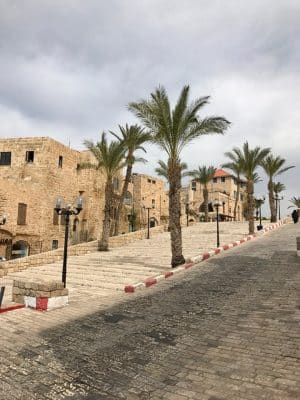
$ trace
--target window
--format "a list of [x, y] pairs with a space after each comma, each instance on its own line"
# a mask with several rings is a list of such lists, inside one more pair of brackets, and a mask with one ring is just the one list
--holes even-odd
[[56, 210], [52, 210], [54, 211], [53, 214], [53, 225], [58, 225], [59, 223], [59, 216]]
[[62, 168], [63, 162], [63, 156], [60, 155], [59, 158], [58, 163], [58, 167], [61, 168]]
[[154, 180], [152, 180], [152, 184], [156, 184], [156, 181]]
[[217, 177], [213, 178], [213, 182], [216, 183], [217, 183], [217, 178], [215, 178]]
[[195, 191], [196, 191], [196, 181], [192, 181], [191, 186], [192, 190]]
[[244, 198], [243, 194], [240, 194], [240, 200], [243, 201], [244, 199]]
[[34, 161], [34, 151], [26, 151], [25, 161], [28, 163], [33, 163]]
[[117, 191], [118, 189], [119, 191], [119, 179], [116, 177], [114, 177], [113, 180], [113, 189]]
[[0, 165], [11, 165], [11, 152], [0, 152]]
[[17, 224], [20, 225], [25, 225], [26, 223], [27, 205], [28, 204], [20, 203], [18, 205], [18, 209]]
[[155, 199], [152, 199], [152, 207], [155, 207]]
[[225, 182], [225, 177], [221, 177], [221, 182]]
[[151, 179], [147, 179], [148, 183], [151, 183]]
[[52, 240], [52, 249], [54, 250], [58, 248], [58, 240]]

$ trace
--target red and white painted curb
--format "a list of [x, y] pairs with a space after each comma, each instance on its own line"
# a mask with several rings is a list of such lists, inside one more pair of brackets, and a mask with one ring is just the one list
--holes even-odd
[[25, 306], [39, 311], [46, 311], [66, 306], [68, 303], [68, 296], [64, 296], [50, 297], [51, 298], [45, 297], [38, 297], [24, 296], [24, 300]]
[[144, 281], [131, 285], [126, 285], [123, 290], [127, 293], [134, 293], [136, 290], [146, 288], [151, 286], [178, 273], [190, 268], [224, 251], [239, 245], [256, 238], [264, 234], [269, 231], [273, 230], [279, 227], [284, 224], [283, 220], [269, 226], [258, 232], [253, 235], [249, 235], [242, 239], [237, 241], [233, 241], [232, 243], [226, 244], [211, 251], [189, 258], [187, 262], [179, 267], [175, 268], [170, 271], [167, 271], [157, 276], [148, 278]]
[[5, 312], [12, 311], [23, 308], [26, 306], [23, 304], [15, 304], [13, 305], [4, 307], [0, 307], [0, 314]]

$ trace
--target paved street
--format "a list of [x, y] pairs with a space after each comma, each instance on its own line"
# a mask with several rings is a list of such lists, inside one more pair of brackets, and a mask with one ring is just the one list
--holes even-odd
[[[133, 284], [144, 280], [149, 277], [157, 275], [169, 269], [171, 257], [170, 242], [170, 235], [168, 231], [154, 236], [149, 240], [140, 240], [130, 243], [125, 247], [114, 248], [107, 252], [97, 252], [82, 256], [68, 257], [68, 274], [67, 278], [72, 302], [82, 303], [88, 298], [95, 297], [96, 301], [100, 297], [110, 300], [114, 296], [118, 296], [126, 284]], [[216, 223], [198, 223], [187, 228], [183, 227], [183, 247], [185, 256], [194, 256], [216, 248]], [[4, 303], [9, 304], [11, 300], [11, 288], [13, 279], [22, 279], [33, 280], [37, 279], [56, 280], [61, 280], [62, 260], [55, 263], [32, 268], [18, 273], [12, 273], [3, 279], [0, 278], [0, 284], [6, 285], [6, 295]], [[242, 239], [248, 233], [248, 222], [226, 222], [220, 224], [220, 239], [222, 244], [226, 244], [234, 240]]]
[[258, 239], [227, 251], [187, 271], [146, 290], [129, 295], [119, 293], [113, 297], [91, 296], [87, 302], [73, 301], [67, 308], [45, 313], [36, 312], [24, 309], [0, 315], [1, 336], [0, 399], [42, 400], [47, 399], [100, 400], [104, 399], [151, 400], [165, 399], [176, 400], [217, 400], [300, 399], [300, 302], [299, 295], [300, 273], [300, 261], [295, 254], [295, 238], [299, 233], [299, 225], [290, 224], [269, 233]]

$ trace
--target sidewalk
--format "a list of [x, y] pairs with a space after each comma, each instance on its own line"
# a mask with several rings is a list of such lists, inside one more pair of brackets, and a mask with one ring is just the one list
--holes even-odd
[[[149, 277], [158, 275], [170, 269], [171, 252], [170, 247], [170, 232], [164, 232], [149, 239], [139, 240], [119, 248], [114, 248], [107, 252], [96, 252], [81, 256], [69, 256], [68, 261], [67, 286], [69, 289], [71, 302], [76, 301], [86, 301], [95, 297], [111, 297], [124, 290], [125, 285], [132, 284], [142, 281]], [[216, 248], [216, 223], [198, 223], [192, 226], [183, 228], [183, 250], [186, 257], [194, 256]], [[38, 279], [53, 280], [61, 280], [62, 261], [55, 263], [33, 268], [17, 273], [11, 273], [0, 280], [0, 285], [6, 285], [6, 293], [3, 305], [11, 303], [11, 291], [13, 279], [19, 279], [34, 280]], [[248, 227], [248, 222], [220, 222], [220, 238], [221, 244], [227, 244], [235, 240], [241, 239], [247, 235]]]

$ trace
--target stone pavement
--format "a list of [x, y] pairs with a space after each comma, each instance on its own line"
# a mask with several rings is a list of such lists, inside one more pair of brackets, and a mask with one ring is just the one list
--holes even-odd
[[[107, 253], [97, 252], [82, 256], [72, 256], [68, 258], [68, 268], [67, 283], [71, 296], [72, 301], [78, 302], [100, 297], [110, 297], [116, 295], [118, 291], [123, 291], [125, 285], [136, 283], [170, 269], [171, 252], [170, 247], [170, 232], [165, 232], [151, 238], [132, 242], [125, 247], [113, 248]], [[185, 256], [193, 256], [214, 249], [216, 245], [216, 223], [198, 223], [187, 228], [183, 228], [183, 247]], [[32, 268], [18, 273], [11, 273], [6, 277], [0, 280], [0, 284], [6, 284], [5, 304], [11, 303], [11, 288], [13, 279], [24, 279], [33, 280], [37, 279], [56, 280], [61, 280], [62, 261], [55, 263]], [[248, 222], [225, 222], [220, 224], [220, 239], [222, 244], [226, 244], [234, 240], [238, 240], [247, 235]]]
[[92, 298], [90, 305], [73, 303], [67, 308], [45, 313], [36, 312], [24, 309], [0, 315], [0, 327], [1, 331], [0, 400], [42, 400], [46, 399], [91, 400], [113, 399], [142, 400], [191, 400], [256, 400], [260, 399], [289, 400], [300, 398], [300, 304], [299, 294], [300, 274], [300, 260], [295, 254], [295, 238], [299, 233], [299, 225], [289, 224], [256, 240], [230, 250], [186, 272], [183, 279], [178, 276], [146, 290], [130, 295], [120, 295], [109, 304], [108, 298]]

